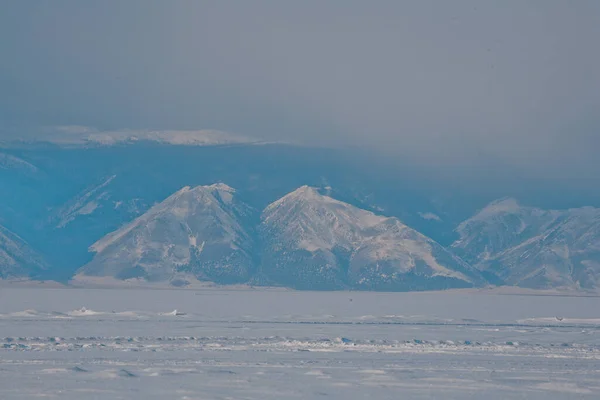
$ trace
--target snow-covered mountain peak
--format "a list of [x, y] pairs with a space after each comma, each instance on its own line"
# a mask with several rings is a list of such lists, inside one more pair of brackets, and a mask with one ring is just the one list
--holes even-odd
[[180, 189], [172, 194], [170, 197], [177, 197], [189, 192], [193, 189], [192, 188], [191, 186], [185, 186]]
[[518, 213], [522, 210], [522, 206], [518, 202], [516, 199], [510, 197], [506, 197], [494, 201], [490, 203], [485, 207], [478, 212], [472, 219], [483, 219], [506, 214], [513, 214]]
[[549, 226], [555, 221], [559, 214], [549, 211], [520, 205], [515, 198], [503, 198], [489, 204], [478, 212], [472, 217], [459, 224], [455, 231], [459, 234], [460, 238], [451, 245], [464, 259], [473, 264], [492, 258], [500, 252], [531, 237], [541, 230]]
[[266, 246], [264, 266], [271, 270], [271, 276], [283, 275], [278, 280], [285, 281], [298, 274], [301, 281], [292, 284], [301, 285], [309, 281], [331, 286], [342, 285], [344, 281], [352, 285], [372, 287], [389, 285], [390, 289], [403, 287], [406, 273], [419, 275], [417, 286], [435, 283], [418, 281], [422, 279], [449, 279], [467, 286], [477, 281], [477, 274], [461, 261], [450, 254], [437, 243], [407, 226], [396, 218], [381, 216], [321, 194], [314, 188], [303, 186], [273, 203], [264, 210], [261, 217], [261, 230]]
[[212, 184], [214, 185], [198, 186], [194, 187], [186, 186], [174, 193], [162, 202], [154, 206], [144, 214], [120, 229], [107, 235], [95, 243], [90, 247], [90, 251], [100, 253], [113, 244], [132, 231], [148, 224], [152, 221], [161, 218], [167, 218], [171, 217], [178, 220], [182, 220], [192, 216], [200, 206], [205, 210], [220, 214], [219, 210], [224, 204], [231, 204], [235, 190], [227, 185], [223, 184]]
[[[262, 214], [263, 221], [267, 223], [278, 221], [285, 227], [288, 237], [298, 239], [308, 249], [318, 247], [331, 248], [336, 245], [348, 246], [351, 241], [363, 230], [373, 227], [386, 221], [386, 217], [376, 215], [372, 212], [354, 207], [347, 203], [342, 202], [325, 195], [320, 194], [316, 188], [306, 186], [302, 186], [268, 206]], [[311, 244], [311, 238], [319, 237], [320, 245]]]
[[456, 230], [460, 237], [452, 246], [455, 250], [479, 269], [495, 275], [504, 283], [535, 288], [542, 288], [567, 286], [585, 288], [592, 288], [600, 286], [599, 274], [600, 270], [600, 210], [592, 207], [587, 207], [565, 210], [548, 210], [532, 207], [520, 206], [513, 199], [494, 202], [473, 217], [460, 224]]
[[187, 193], [193, 193], [196, 195], [210, 195], [228, 193], [233, 194], [237, 191], [235, 189], [223, 183], [216, 183], [209, 185], [202, 185], [193, 187], [191, 186], [186, 186], [181, 189], [173, 194], [173, 196], [179, 196], [183, 195]]
[[252, 267], [252, 258], [250, 254], [252, 243], [252, 236], [245, 227], [244, 222], [250, 207], [234, 198], [235, 190], [224, 183], [204, 186], [186, 187], [179, 190], [130, 223], [104, 237], [91, 246], [90, 250], [97, 253], [93, 261], [82, 269], [84, 275], [116, 276], [130, 276], [134, 273], [147, 279], [167, 280], [172, 279], [182, 269], [199, 277], [211, 276], [216, 280], [242, 281]]
[[293, 202], [302, 201], [306, 202], [308, 201], [335, 202], [335, 200], [329, 197], [321, 195], [318, 191], [318, 189], [307, 185], [304, 185], [287, 194], [281, 198], [271, 204], [267, 208], [267, 210], [279, 207], [285, 203], [293, 201]]
[[213, 189], [220, 191], [235, 193], [236, 191], [235, 189], [224, 183], [216, 183], [205, 187]]

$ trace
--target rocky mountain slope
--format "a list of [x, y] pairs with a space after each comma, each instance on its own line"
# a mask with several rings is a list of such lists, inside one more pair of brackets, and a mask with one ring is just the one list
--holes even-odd
[[591, 289], [598, 288], [600, 283], [600, 209], [589, 207], [565, 210], [543, 210], [538, 208], [522, 206], [515, 199], [502, 199], [491, 204], [466, 221], [460, 224], [457, 230], [460, 237], [452, 246], [455, 251], [485, 273], [498, 279], [498, 283], [533, 288], [547, 288], [562, 287]]
[[132, 222], [109, 234], [91, 246], [90, 250], [96, 253], [94, 259], [80, 270], [77, 279], [102, 276], [120, 279], [139, 278], [149, 281], [166, 281], [176, 285], [189, 278], [222, 283], [245, 282], [249, 281], [261, 284], [274, 284], [305, 289], [332, 289], [349, 288], [383, 290], [417, 290], [475, 286], [484, 284], [479, 273], [435, 242], [393, 218], [384, 217], [321, 194], [314, 188], [303, 186], [266, 207], [259, 221], [254, 218], [253, 209], [238, 199], [235, 190], [224, 184], [206, 186], [185, 187], [155, 206]]
[[298, 288], [332, 288], [353, 287], [365, 289], [409, 290], [472, 286], [481, 284], [482, 280], [477, 272], [432, 240], [405, 225], [395, 218], [384, 217], [321, 194], [314, 188], [303, 186], [273, 203], [264, 210], [260, 230], [263, 242], [262, 261], [262, 274], [275, 282]]
[[252, 235], [244, 225], [244, 221], [251, 217], [251, 208], [237, 200], [235, 190], [224, 184], [216, 184], [211, 186], [184, 187], [130, 223], [104, 237], [91, 246], [90, 250], [96, 253], [94, 259], [79, 271], [79, 275], [116, 277], [120, 279], [135, 278], [143, 278], [150, 281], [176, 281], [186, 274], [190, 274], [200, 279], [226, 283], [242, 282], [247, 280], [254, 268]]
[[1, 226], [0, 227], [0, 279], [20, 278], [33, 276], [40, 271], [46, 269], [46, 264], [42, 257], [33, 250], [23, 239]]

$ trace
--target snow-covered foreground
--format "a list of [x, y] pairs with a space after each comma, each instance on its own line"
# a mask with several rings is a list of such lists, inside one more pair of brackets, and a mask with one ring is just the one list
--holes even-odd
[[51, 397], [73, 399], [279, 399], [286, 398], [395, 399], [399, 398], [490, 399], [596, 399], [600, 393], [600, 297], [579, 297], [506, 295], [463, 291], [423, 293], [316, 292], [240, 289], [162, 290], [56, 289], [0, 288], [0, 399]]

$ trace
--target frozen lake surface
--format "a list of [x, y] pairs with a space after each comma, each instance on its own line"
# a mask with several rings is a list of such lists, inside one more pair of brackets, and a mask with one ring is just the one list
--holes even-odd
[[302, 399], [321, 398], [348, 399], [600, 399], [600, 297], [576, 297], [505, 295], [476, 292], [391, 293], [342, 292], [303, 292], [250, 289], [157, 290], [0, 288], [0, 398], [123, 399]]

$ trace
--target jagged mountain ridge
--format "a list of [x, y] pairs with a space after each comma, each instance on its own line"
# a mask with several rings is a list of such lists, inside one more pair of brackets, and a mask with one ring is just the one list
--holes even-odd
[[290, 286], [302, 288], [335, 288], [352, 287], [364, 289], [406, 290], [472, 286], [482, 284], [482, 279], [477, 272], [432, 240], [405, 225], [396, 218], [383, 217], [321, 194], [314, 188], [304, 186], [272, 203], [263, 211], [260, 229], [263, 239], [263, 251], [262, 272], [275, 281]]
[[[93, 260], [79, 271], [78, 277], [93, 276], [108, 276], [120, 279], [137, 278], [158, 281], [174, 281], [187, 274], [199, 279], [223, 283], [248, 281], [252, 277], [254, 282], [312, 289], [334, 289], [345, 288], [403, 290], [474, 286], [483, 282], [478, 273], [432, 240], [408, 227], [395, 218], [382, 217], [318, 193], [316, 189], [304, 186], [271, 204], [263, 211], [260, 223], [252, 217], [253, 209], [237, 199], [235, 190], [223, 184], [218, 184], [180, 190], [133, 221], [98, 241], [89, 249], [96, 253]], [[259, 269], [255, 258], [257, 254], [261, 255]]]
[[474, 216], [458, 226], [457, 233], [461, 236], [451, 247], [479, 269], [501, 279], [499, 283], [540, 289], [559, 287], [593, 289], [597, 288], [600, 281], [600, 209], [591, 207], [563, 210], [545, 210], [533, 207], [522, 206], [515, 199], [504, 199], [492, 203]]

